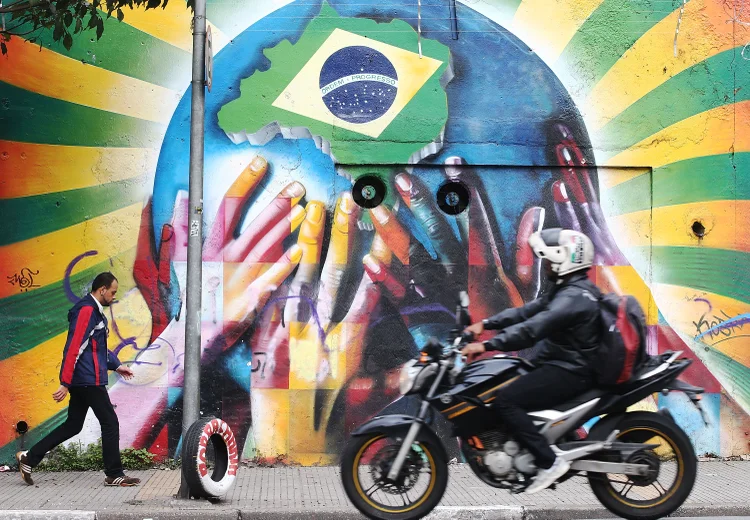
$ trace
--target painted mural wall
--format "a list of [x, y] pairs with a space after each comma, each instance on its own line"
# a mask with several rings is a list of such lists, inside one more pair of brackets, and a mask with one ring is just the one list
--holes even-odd
[[[750, 81], [750, 5], [740, 0], [481, 0], [369, 1], [208, 0], [216, 54], [212, 92], [207, 95], [201, 410], [227, 419], [248, 457], [274, 458], [306, 464], [334, 462], [348, 431], [386, 406], [394, 412], [414, 405], [398, 398], [398, 369], [431, 336], [444, 337], [452, 326], [457, 292], [468, 288], [476, 320], [532, 299], [546, 290], [525, 239], [539, 224], [577, 228], [590, 235], [598, 251], [592, 276], [603, 288], [637, 295], [648, 315], [650, 353], [681, 349], [695, 361], [684, 379], [707, 388], [708, 427], [681, 395], [656, 396], [638, 405], [650, 409], [667, 406], [690, 434], [698, 454], [750, 454]], [[176, 0], [163, 10], [129, 12], [122, 23], [110, 18], [101, 42], [84, 33], [69, 51], [47, 40], [39, 47], [14, 38], [0, 64], [0, 269], [0, 463], [8, 462], [21, 444], [28, 446], [64, 420], [66, 405], [54, 403], [69, 306], [86, 293], [96, 273], [110, 269], [120, 280], [118, 300], [109, 310], [109, 348], [136, 371], [133, 381], [110, 377], [110, 394], [120, 418], [122, 446], [146, 447], [163, 456], [178, 454], [183, 373], [190, 89], [190, 13]], [[99, 436], [93, 419], [78, 438], [89, 443]], [[17, 433], [18, 422], [28, 423], [29, 433]]]

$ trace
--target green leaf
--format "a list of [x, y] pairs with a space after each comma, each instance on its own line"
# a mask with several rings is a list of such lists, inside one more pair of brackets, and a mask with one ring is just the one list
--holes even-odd
[[82, 20], [81, 18], [77, 18], [76, 20], [75, 31], [74, 31], [76, 34], [82, 31]]
[[100, 39], [104, 31], [104, 20], [100, 18], [99, 18], [97, 22], [97, 28], [96, 30], [97, 40]]
[[53, 33], [53, 40], [58, 41], [62, 38], [64, 30], [62, 19], [58, 18], [56, 22], [55, 21], [55, 25]]
[[92, 28], [96, 27], [98, 18], [95, 14], [92, 14], [89, 20], [88, 24], [88, 28]]
[[63, 39], [63, 44], [66, 50], [70, 50], [72, 46], [73, 42], [73, 38], [69, 32], [65, 32]]
[[117, 17], [118, 21], [122, 22], [124, 18], [124, 14], [122, 10], [123, 9], [118, 8], [117, 11]]
[[73, 19], [72, 13], [70, 11], [66, 11], [63, 17], [66, 28], [71, 26]]

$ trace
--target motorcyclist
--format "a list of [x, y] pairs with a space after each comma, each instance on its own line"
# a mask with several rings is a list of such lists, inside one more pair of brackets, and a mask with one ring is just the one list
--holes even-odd
[[569, 470], [571, 464], [556, 455], [526, 412], [547, 409], [569, 400], [593, 387], [593, 373], [588, 355], [599, 346], [601, 334], [598, 301], [599, 291], [587, 276], [594, 259], [594, 246], [587, 236], [577, 231], [555, 228], [533, 233], [528, 241], [536, 256], [540, 258], [545, 272], [552, 286], [549, 292], [521, 307], [507, 309], [492, 317], [467, 327], [466, 331], [478, 336], [486, 330], [500, 330], [499, 334], [487, 341], [470, 343], [461, 352], [471, 358], [487, 351], [516, 351], [531, 347], [538, 343], [541, 348], [534, 362], [537, 368], [519, 379], [514, 379], [497, 391], [491, 406], [512, 434], [534, 457], [539, 471], [526, 493], [535, 493], [548, 487]]

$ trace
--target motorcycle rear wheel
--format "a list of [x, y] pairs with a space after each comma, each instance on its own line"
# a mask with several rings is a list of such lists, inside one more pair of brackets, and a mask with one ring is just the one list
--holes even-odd
[[[592, 490], [600, 502], [610, 511], [616, 515], [631, 520], [655, 520], [669, 515], [681, 506], [691, 493], [697, 475], [697, 458], [689, 438], [671, 418], [652, 412], [635, 412], [626, 414], [616, 427], [620, 431], [617, 441], [653, 444], [661, 444], [658, 448], [636, 455], [642, 459], [631, 462], [652, 464], [659, 469], [654, 481], [646, 477], [631, 477], [610, 474], [588, 473], [588, 480]], [[658, 479], [666, 473], [675, 473], [674, 482], [666, 488]], [[602, 440], [609, 432], [603, 430], [592, 433], [588, 440]], [[634, 496], [629, 494], [635, 489]]]
[[[347, 445], [341, 458], [341, 473], [344, 489], [354, 506], [367, 517], [376, 520], [411, 520], [424, 517], [438, 505], [445, 491], [448, 480], [448, 468], [443, 449], [428, 442], [415, 441], [402, 471], [411, 471], [411, 476], [407, 478], [401, 489], [392, 488], [388, 489], [388, 485], [378, 487], [378, 478], [373, 478], [373, 483], [366, 482], [364, 477], [383, 474], [388, 469], [401, 444], [401, 439], [396, 439], [381, 433], [372, 434], [354, 437]], [[420, 469], [426, 469], [429, 476], [423, 493], [413, 493], [413, 502], [409, 496], [414, 487], [401, 494], [400, 490], [417, 483], [412, 483], [412, 478], [416, 473], [413, 466], [420, 466], [419, 474], [425, 474]], [[378, 497], [374, 496], [379, 491], [383, 491]]]

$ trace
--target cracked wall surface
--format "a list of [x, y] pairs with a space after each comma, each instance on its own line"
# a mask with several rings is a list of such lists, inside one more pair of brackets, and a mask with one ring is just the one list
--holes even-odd
[[[633, 1], [529, 0], [466, 0], [458, 3], [455, 33], [447, 1], [422, 2], [420, 28], [416, 2], [208, 0], [215, 52], [212, 92], [207, 94], [204, 203], [202, 410], [229, 422], [247, 458], [273, 458], [305, 464], [334, 463], [350, 430], [378, 412], [409, 412], [415, 403], [398, 397], [398, 370], [430, 336], [444, 338], [452, 327], [457, 292], [468, 289], [475, 320], [531, 300], [546, 291], [525, 238], [540, 224], [581, 229], [598, 249], [591, 276], [603, 289], [636, 295], [647, 315], [649, 353], [679, 350], [695, 361], [682, 379], [706, 388], [707, 426], [682, 395], [654, 395], [637, 406], [649, 410], [667, 406], [690, 436], [697, 453], [729, 456], [750, 454], [750, 76], [750, 5], [740, 0]], [[79, 34], [70, 50], [43, 38], [41, 47], [13, 38], [0, 62], [0, 202], [5, 223], [0, 246], [0, 386], [0, 464], [9, 463], [20, 446], [28, 446], [65, 420], [67, 405], [53, 402], [67, 329], [66, 311], [86, 293], [95, 274], [110, 269], [120, 281], [118, 300], [109, 310], [109, 348], [136, 371], [132, 382], [110, 376], [110, 394], [120, 418], [122, 446], [144, 447], [161, 456], [175, 456], [180, 434], [184, 333], [190, 97], [190, 12], [171, 2], [165, 10], [126, 13], [123, 23], [108, 18], [102, 40]], [[89, 443], [99, 436], [97, 420], [90, 416], [77, 439]], [[437, 427], [454, 455], [458, 452], [444, 420]], [[16, 427], [23, 420], [30, 430], [21, 436]], [[534, 347], [519, 354], [534, 357]]]

